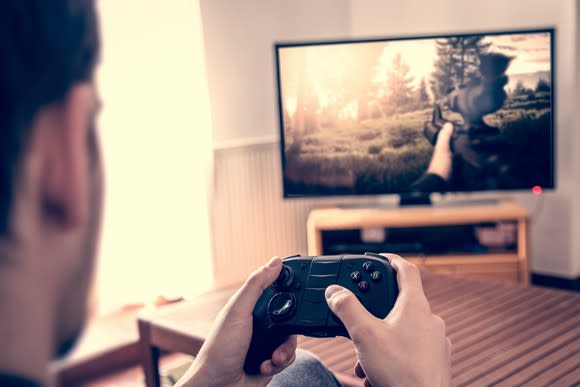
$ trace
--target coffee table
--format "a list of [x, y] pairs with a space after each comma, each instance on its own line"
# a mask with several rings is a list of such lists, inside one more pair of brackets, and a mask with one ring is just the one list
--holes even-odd
[[[448, 334], [453, 342], [452, 369], [454, 386], [470, 385], [480, 386], [547, 385], [570, 386], [580, 383], [580, 293], [527, 286], [492, 280], [422, 272], [424, 289], [434, 311], [446, 321]], [[181, 352], [195, 356], [201, 347], [215, 317], [238, 286], [233, 286], [216, 290], [182, 303], [168, 306], [140, 317], [138, 322], [143, 366], [147, 387], [159, 387], [158, 363], [160, 351]], [[352, 343], [345, 338], [321, 339], [299, 337], [299, 346], [316, 354], [335, 372], [349, 376], [356, 361]]]

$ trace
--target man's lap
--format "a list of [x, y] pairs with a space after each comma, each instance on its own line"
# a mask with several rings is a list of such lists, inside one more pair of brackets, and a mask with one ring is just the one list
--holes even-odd
[[296, 361], [289, 367], [279, 374], [275, 376], [267, 387], [302, 387], [306, 386], [329, 387], [340, 387], [341, 385], [337, 380], [332, 373], [319, 359], [309, 352], [301, 350], [296, 350]]

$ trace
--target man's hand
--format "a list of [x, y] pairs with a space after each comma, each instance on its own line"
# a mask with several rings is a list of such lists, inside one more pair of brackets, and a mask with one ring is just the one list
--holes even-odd
[[453, 154], [451, 148], [451, 138], [453, 134], [454, 128], [453, 124], [447, 121], [440, 130], [435, 143], [432, 158], [426, 172], [438, 175], [446, 181], [450, 180], [452, 173]]
[[251, 376], [244, 373], [243, 366], [251, 339], [253, 318], [252, 313], [254, 306], [264, 290], [276, 280], [282, 268], [282, 261], [278, 258], [273, 258], [268, 264], [255, 271], [232, 297], [219, 314], [210, 332], [193, 364], [176, 386], [201, 386], [206, 387], [217, 386], [221, 387], [232, 386], [264, 386], [270, 381], [272, 376], [278, 373], [294, 362], [297, 343], [295, 335], [278, 347], [274, 352], [271, 359], [263, 362], [260, 367], [261, 375]]
[[327, 302], [330, 308], [344, 324], [355, 346], [358, 362], [355, 368], [355, 373], [362, 378], [366, 377], [365, 386], [451, 386], [450, 360], [451, 344], [446, 335], [446, 327], [442, 319], [431, 312], [430, 306], [423, 292], [420, 274], [416, 266], [391, 253], [388, 258], [397, 275], [399, 295], [394, 307], [384, 320], [377, 319], [367, 311], [350, 291], [336, 285], [329, 286], [326, 291]]

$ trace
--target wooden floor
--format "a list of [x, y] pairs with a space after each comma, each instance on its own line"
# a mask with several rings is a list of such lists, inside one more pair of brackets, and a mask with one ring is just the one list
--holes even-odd
[[[449, 337], [453, 343], [452, 366], [453, 382], [454, 386], [580, 386], [580, 294], [537, 287], [531, 288], [487, 280], [453, 278], [450, 282], [441, 281], [441, 276], [433, 277], [423, 272], [425, 290], [433, 311], [445, 320]], [[300, 347], [315, 353], [334, 371], [352, 376], [355, 356], [351, 341], [342, 338], [330, 339], [317, 339], [300, 337]]]
[[[449, 277], [423, 272], [425, 292], [435, 313], [441, 316], [446, 322], [448, 333], [453, 343], [452, 368], [454, 386], [580, 386], [580, 294], [539, 287], [526, 287], [484, 279]], [[316, 354], [335, 372], [354, 377], [352, 370], [355, 363], [353, 344], [345, 338], [321, 339], [299, 337], [299, 346]], [[128, 370], [87, 382], [85, 386], [144, 386], [143, 373], [138, 366]], [[184, 362], [183, 358], [174, 358], [160, 367], [167, 370]]]

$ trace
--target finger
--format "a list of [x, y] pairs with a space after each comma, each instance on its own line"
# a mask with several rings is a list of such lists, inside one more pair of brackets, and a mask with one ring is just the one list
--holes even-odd
[[354, 372], [357, 377], [362, 378], [366, 377], [366, 375], [359, 362], [357, 361], [354, 368]]
[[277, 365], [273, 363], [271, 359], [265, 361], [261, 363], [260, 368], [260, 372], [262, 376], [270, 377], [275, 375], [279, 373], [285, 369], [289, 366], [294, 362], [296, 358], [296, 354], [294, 352], [288, 360], [285, 365]]
[[325, 294], [327, 303], [330, 309], [342, 322], [345, 326], [351, 338], [356, 342], [368, 339], [369, 336], [364, 333], [372, 332], [372, 325], [376, 318], [368, 312], [351, 291], [338, 285], [331, 285], [326, 289]]
[[453, 123], [449, 122], [445, 122], [445, 123], [442, 128], [441, 131], [443, 134], [450, 137], [452, 134], [454, 130], [454, 126]]
[[453, 134], [454, 128], [452, 123], [446, 123], [439, 132], [435, 145], [436, 148], [447, 151], [451, 151], [451, 138]]
[[449, 149], [450, 147], [450, 141], [454, 131], [454, 127], [453, 124], [448, 122], [444, 124], [439, 133], [437, 138], [436, 145], [445, 149]]
[[245, 315], [251, 314], [257, 301], [262, 294], [264, 290], [274, 282], [280, 273], [282, 266], [282, 262], [280, 258], [274, 256], [268, 263], [252, 273], [239, 290], [233, 295], [225, 309], [226, 309], [231, 313], [239, 313]]
[[384, 254], [397, 274], [397, 279], [400, 297], [406, 293], [421, 292], [419, 293], [424, 294], [419, 270], [416, 265], [415, 265], [395, 254]]
[[279, 366], [286, 367], [288, 363], [295, 355], [296, 350], [297, 346], [297, 336], [291, 336], [273, 352], [271, 360], [275, 366]]

